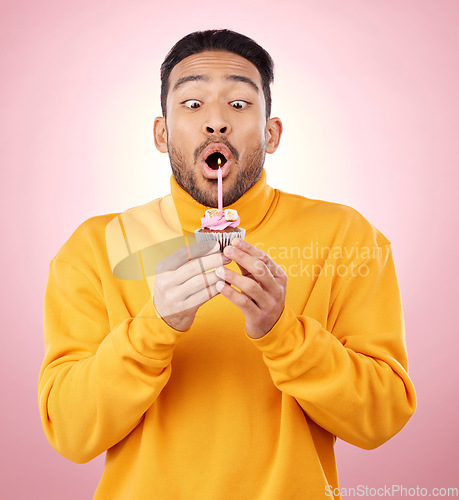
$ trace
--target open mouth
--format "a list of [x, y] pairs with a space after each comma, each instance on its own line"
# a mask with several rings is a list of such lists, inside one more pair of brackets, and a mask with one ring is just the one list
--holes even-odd
[[[227, 160], [223, 154], [219, 152], [215, 152], [215, 153], [210, 154], [205, 161], [209, 167], [213, 169], [213, 170], [217, 170], [220, 165], [221, 168], [225, 164]], [[220, 159], [220, 164], [219, 162]]]

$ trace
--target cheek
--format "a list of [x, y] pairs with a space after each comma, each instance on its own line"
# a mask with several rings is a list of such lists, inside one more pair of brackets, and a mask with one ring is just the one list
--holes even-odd
[[182, 150], [192, 147], [192, 128], [189, 123], [187, 124], [182, 121], [178, 120], [169, 120], [168, 123], [168, 142], [172, 144], [176, 147], [178, 147]]
[[254, 149], [259, 147], [266, 142], [266, 135], [264, 127], [240, 127], [239, 142], [240, 145], [239, 150], [241, 153], [246, 152], [250, 152]]

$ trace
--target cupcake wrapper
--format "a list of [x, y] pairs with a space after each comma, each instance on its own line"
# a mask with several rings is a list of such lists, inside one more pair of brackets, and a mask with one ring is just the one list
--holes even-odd
[[241, 228], [237, 231], [233, 232], [220, 233], [214, 232], [199, 232], [199, 230], [195, 230], [196, 242], [213, 241], [218, 241], [220, 244], [221, 250], [230, 244], [233, 238], [239, 238], [244, 239], [246, 230]]

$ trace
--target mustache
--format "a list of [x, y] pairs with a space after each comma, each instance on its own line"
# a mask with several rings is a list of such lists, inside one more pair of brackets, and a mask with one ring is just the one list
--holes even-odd
[[194, 161], [197, 162], [198, 158], [203, 151], [209, 144], [216, 143], [221, 143], [225, 145], [230, 151], [237, 162], [239, 158], [239, 154], [237, 150], [226, 138], [222, 137], [210, 136], [210, 137], [199, 146], [198, 146], [194, 152]]

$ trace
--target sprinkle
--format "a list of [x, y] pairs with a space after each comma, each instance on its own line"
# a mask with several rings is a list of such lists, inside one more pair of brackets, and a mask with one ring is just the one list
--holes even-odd
[[233, 222], [237, 220], [238, 218], [238, 214], [236, 210], [232, 209], [226, 209], [224, 212], [224, 217], [226, 221]]
[[205, 217], [207, 218], [216, 217], [214, 216], [219, 216], [220, 214], [219, 210], [214, 208], [210, 208], [212, 209], [207, 209], [205, 212]]

